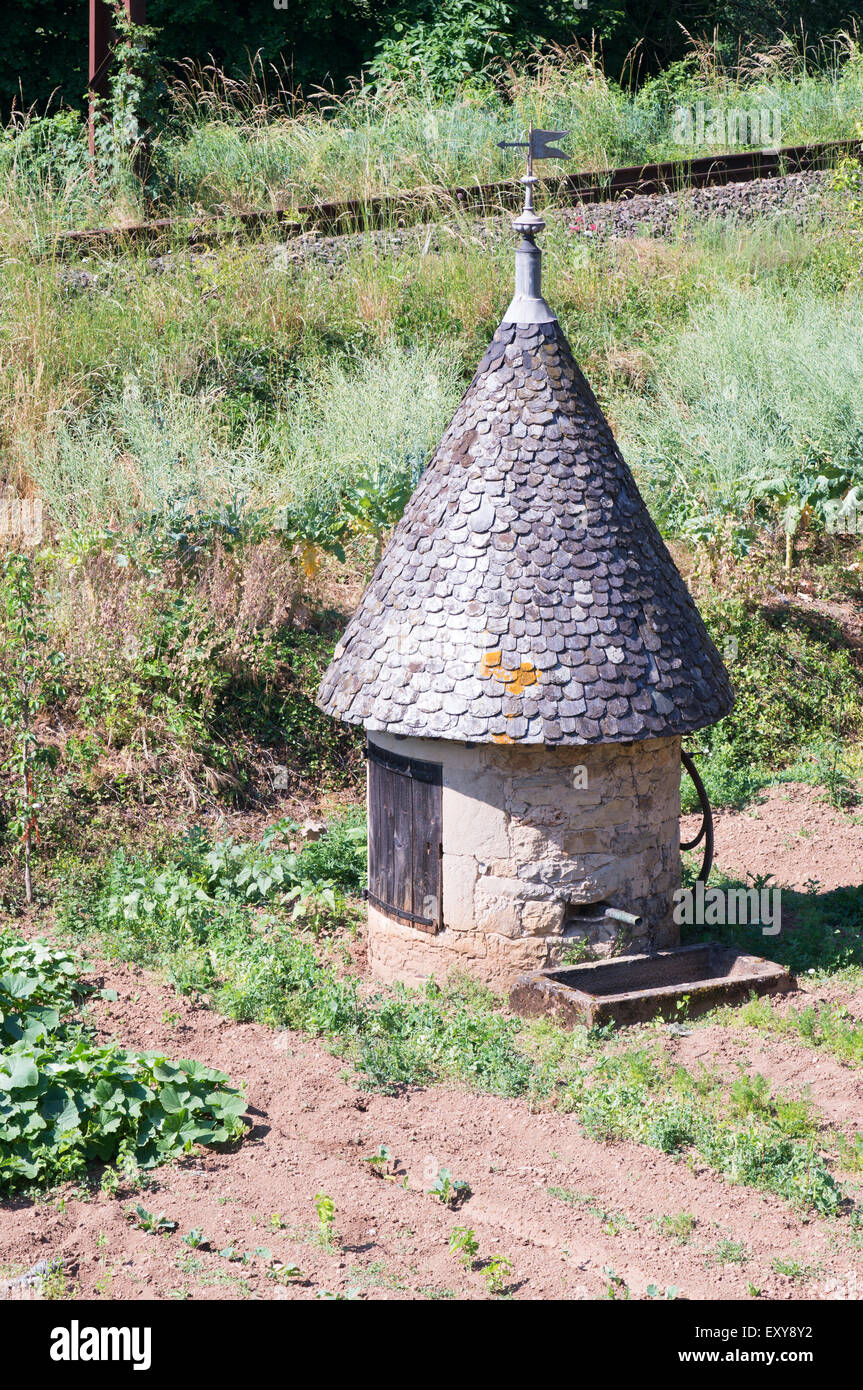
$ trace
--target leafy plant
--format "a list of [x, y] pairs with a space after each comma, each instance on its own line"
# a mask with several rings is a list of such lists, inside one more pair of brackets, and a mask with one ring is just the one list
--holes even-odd
[[501, 1254], [493, 1254], [484, 1265], [483, 1274], [489, 1291], [496, 1296], [502, 1295], [506, 1290], [507, 1281], [512, 1271], [513, 1266], [509, 1258]]
[[14, 1040], [0, 1052], [0, 1192], [9, 1193], [23, 1186], [42, 1186], [81, 1174], [92, 1163], [117, 1161], [125, 1171], [139, 1171], [191, 1151], [195, 1144], [222, 1145], [241, 1138], [245, 1130], [241, 1117], [247, 1107], [243, 1095], [229, 1086], [225, 1074], [191, 1061], [172, 1063], [159, 1053], [132, 1053], [112, 1043], [96, 1044], [68, 1017], [77, 989], [69, 971], [70, 957], [40, 943], [13, 943], [6, 934], [0, 940], [3, 961], [16, 967], [0, 976], [0, 1005], [3, 1031]]
[[138, 1204], [134, 1209], [127, 1212], [127, 1218], [140, 1229], [153, 1234], [169, 1235], [177, 1229], [178, 1223], [167, 1219], [163, 1212], [157, 1215], [146, 1210], [142, 1205]]
[[0, 617], [3, 623], [0, 674], [0, 724], [11, 732], [12, 752], [1, 765], [10, 775], [15, 789], [16, 809], [10, 825], [16, 847], [23, 851], [25, 901], [32, 903], [31, 857], [34, 837], [40, 840], [38, 782], [41, 774], [56, 763], [57, 750], [41, 741], [34, 726], [36, 718], [48, 705], [63, 698], [62, 674], [65, 660], [60, 652], [50, 649], [45, 624], [45, 605], [39, 594], [36, 572], [31, 557], [15, 551], [7, 553], [0, 564]]
[[335, 1206], [333, 1200], [324, 1193], [317, 1193], [315, 1197], [315, 1207], [318, 1218], [318, 1239], [321, 1245], [330, 1249], [334, 1243], [335, 1235], [334, 1223], [335, 1219]]
[[453, 1208], [464, 1202], [470, 1195], [471, 1190], [469, 1185], [466, 1181], [452, 1178], [450, 1171], [442, 1166], [426, 1195], [435, 1196], [443, 1205]]
[[471, 1268], [478, 1254], [479, 1247], [475, 1232], [470, 1228], [456, 1225], [450, 1233], [449, 1242], [450, 1253], [454, 1254], [466, 1268]]
[[610, 1266], [604, 1266], [602, 1272], [606, 1279], [606, 1298], [615, 1301], [630, 1301], [630, 1291], [625, 1279]]

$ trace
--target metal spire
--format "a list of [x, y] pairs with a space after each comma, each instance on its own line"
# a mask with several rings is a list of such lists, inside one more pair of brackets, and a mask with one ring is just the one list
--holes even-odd
[[500, 148], [524, 148], [527, 152], [527, 171], [520, 181], [525, 189], [524, 206], [512, 224], [514, 229], [522, 234], [522, 240], [516, 250], [515, 295], [502, 321], [524, 324], [550, 323], [556, 321], [556, 316], [541, 294], [541, 251], [535, 241], [535, 236], [545, 228], [545, 222], [535, 211], [533, 203], [533, 189], [539, 181], [533, 170], [534, 160], [548, 158], [569, 159], [568, 155], [551, 143], [564, 138], [569, 132], [534, 129], [531, 125], [527, 142], [498, 142]]

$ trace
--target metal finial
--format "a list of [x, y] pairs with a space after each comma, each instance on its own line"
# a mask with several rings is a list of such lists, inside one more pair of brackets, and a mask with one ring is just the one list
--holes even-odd
[[541, 251], [536, 245], [534, 237], [547, 225], [536, 212], [533, 203], [533, 188], [539, 181], [533, 171], [534, 160], [548, 158], [568, 159], [570, 157], [552, 143], [564, 138], [569, 132], [534, 129], [531, 125], [527, 142], [498, 142], [500, 148], [524, 148], [527, 153], [527, 171], [520, 181], [525, 188], [524, 205], [520, 213], [513, 221], [513, 229], [523, 233], [524, 239], [516, 251], [516, 291], [515, 296], [504, 318], [504, 322], [531, 323], [554, 322], [556, 316], [543, 298], [541, 292]]

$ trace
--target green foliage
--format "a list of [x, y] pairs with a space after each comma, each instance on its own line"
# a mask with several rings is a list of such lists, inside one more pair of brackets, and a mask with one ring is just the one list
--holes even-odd
[[469, 80], [487, 92], [490, 84], [487, 76], [509, 63], [523, 62], [544, 46], [545, 39], [565, 42], [572, 37], [573, 25], [561, 16], [559, 8], [540, 0], [442, 0], [438, 4], [408, 0], [397, 7], [379, 44], [368, 72], [381, 86], [419, 81], [438, 94], [450, 93]]
[[738, 1017], [741, 1024], [759, 1030], [793, 1037], [814, 1048], [822, 1048], [847, 1064], [859, 1066], [863, 1065], [863, 1027], [842, 1004], [814, 1004], [780, 1013], [771, 1008], [768, 1000], [753, 998], [740, 1011]]
[[178, 1223], [167, 1219], [163, 1212], [157, 1215], [146, 1210], [143, 1205], [139, 1204], [127, 1212], [127, 1218], [138, 1228], [149, 1234], [171, 1235], [177, 1228]]
[[[297, 1029], [327, 1038], [331, 1047], [351, 1062], [365, 1087], [392, 1093], [400, 1087], [455, 1079], [481, 1090], [555, 1105], [575, 1113], [591, 1138], [636, 1140], [669, 1153], [695, 1152], [710, 1166], [733, 1181], [768, 1190], [802, 1207], [830, 1215], [838, 1210], [842, 1195], [818, 1147], [818, 1137], [808, 1103], [772, 1095], [757, 1080], [743, 1079], [731, 1092], [717, 1077], [672, 1068], [654, 1046], [604, 1053], [603, 1040], [505, 1016], [496, 997], [465, 978], [415, 992], [401, 987], [374, 994], [362, 989], [360, 978], [337, 965], [334, 951], [291, 922], [289, 908], [278, 906], [281, 885], [256, 883], [254, 873], [240, 883], [237, 865], [264, 864], [267, 878], [271, 848], [208, 864], [209, 843], [199, 836], [186, 842], [181, 858], [152, 869], [118, 855], [90, 886], [70, 884], [60, 916], [64, 927], [99, 935], [103, 948], [165, 970], [181, 988], [199, 990], [227, 1015]], [[450, 1173], [442, 1170], [432, 1190], [445, 1203], [460, 1195]], [[596, 1211], [612, 1230], [623, 1229], [619, 1214]], [[160, 893], [154, 891], [155, 876], [163, 880]]]
[[436, 1177], [427, 1191], [427, 1195], [434, 1196], [445, 1206], [454, 1208], [465, 1201], [470, 1196], [471, 1190], [469, 1184], [464, 1180], [454, 1179], [447, 1168], [441, 1166]]
[[681, 1245], [686, 1244], [690, 1241], [696, 1224], [696, 1219], [691, 1212], [682, 1211], [674, 1214], [664, 1214], [653, 1219], [654, 1224], [661, 1235]]
[[87, 177], [89, 161], [85, 123], [79, 111], [62, 110], [52, 115], [33, 115], [10, 125], [0, 146], [0, 164], [12, 176], [41, 189], [50, 197], [62, 196], [66, 189]]
[[581, 1093], [576, 1104], [581, 1121], [590, 1136], [602, 1140], [637, 1138], [668, 1153], [694, 1149], [707, 1164], [733, 1181], [769, 1190], [792, 1202], [828, 1215], [837, 1212], [843, 1195], [809, 1132], [803, 1140], [788, 1135], [782, 1099], [766, 1100], [758, 1111], [746, 1110], [743, 1122], [730, 1111], [726, 1089], [709, 1075], [695, 1076], [680, 1068], [669, 1074], [659, 1056], [637, 1049], [600, 1059], [595, 1072], [596, 1084]]
[[153, 1166], [192, 1150], [195, 1144], [224, 1144], [242, 1137], [245, 1100], [222, 1073], [191, 1061], [171, 1062], [158, 1052], [134, 1053], [113, 1044], [97, 1044], [69, 1017], [79, 986], [73, 976], [72, 957], [42, 943], [22, 943], [5, 933], [0, 939], [0, 1013], [3, 1031], [14, 1040], [0, 1052], [0, 1193], [7, 1194], [22, 1187], [44, 1186], [82, 1174], [91, 1163], [131, 1160], [137, 1168]]
[[747, 1262], [750, 1256], [746, 1246], [741, 1242], [736, 1242], [727, 1237], [723, 1237], [709, 1254], [709, 1262], [721, 1265], [735, 1264], [741, 1265]]
[[108, 72], [109, 98], [95, 97], [93, 107], [96, 176], [105, 188], [117, 193], [133, 184], [142, 146], [156, 121], [161, 96], [165, 89], [160, 65], [155, 55], [153, 44], [158, 32], [151, 26], [131, 23], [121, 0], [103, 0], [112, 12], [111, 21], [114, 33], [110, 66]]
[[[787, 605], [765, 606], [707, 589], [699, 597], [699, 606], [714, 641], [724, 651], [735, 694], [734, 710], [718, 724], [698, 734], [699, 744], [707, 753], [696, 761], [713, 805], [743, 805], [785, 765], [799, 757], [801, 747], [823, 748], [825, 741], [855, 735], [863, 726], [863, 673], [850, 654], [838, 624], [816, 615], [802, 615]], [[682, 782], [684, 811], [696, 811], [698, 802], [686, 776]]]
[[796, 1282], [807, 1282], [816, 1277], [820, 1272], [820, 1265], [805, 1265], [795, 1259], [785, 1259], [777, 1257], [772, 1260], [772, 1268], [775, 1272]]
[[[795, 973], [834, 972], [863, 964], [863, 889], [851, 886], [820, 892], [820, 885], [813, 880], [805, 892], [782, 889], [782, 932], [768, 940], [770, 959], [787, 966]], [[765, 952], [765, 939], [759, 927], [727, 924], [710, 927], [711, 939], [760, 955]], [[684, 941], [702, 939], [705, 929], [684, 926], [681, 933]], [[715, 875], [710, 886], [752, 887]], [[813, 1023], [813, 1035], [817, 1038], [818, 1032]]]
[[[745, 545], [754, 523], [783, 512], [787, 529], [796, 532], [804, 508], [844, 497], [855, 484], [863, 484], [863, 406], [855, 384], [863, 374], [863, 302], [852, 294], [837, 302], [827, 301], [813, 289], [801, 286], [793, 296], [779, 294], [771, 287], [733, 285], [695, 312], [690, 328], [668, 343], [649, 392], [624, 404], [623, 432], [628, 457], [644, 477], [654, 507], [666, 529], [701, 539], [719, 533], [723, 516], [731, 517], [739, 529], [739, 544]], [[777, 504], [772, 513], [767, 501], [773, 496]], [[817, 505], [811, 520], [819, 521]]]
[[24, 942], [7, 930], [0, 933], [0, 1033], [4, 1046], [15, 1041], [35, 1042], [44, 1040], [59, 1027], [60, 1018], [72, 1012], [81, 996], [89, 991], [78, 978], [78, 964], [70, 953], [39, 941]]
[[450, 1233], [449, 1242], [449, 1250], [467, 1269], [471, 1269], [478, 1253], [479, 1247], [474, 1230], [464, 1226], [455, 1226]]
[[506, 1292], [507, 1282], [512, 1272], [513, 1266], [510, 1258], [498, 1253], [492, 1255], [486, 1262], [483, 1268], [483, 1275], [490, 1293], [496, 1296], [501, 1296]]
[[326, 1248], [330, 1248], [334, 1245], [335, 1231], [335, 1206], [333, 1200], [325, 1194], [320, 1192], [315, 1195], [315, 1207], [318, 1218], [318, 1241]]
[[32, 902], [31, 861], [33, 835], [39, 836], [39, 781], [57, 762], [57, 749], [41, 740], [35, 726], [36, 718], [48, 707], [63, 698], [63, 653], [50, 649], [45, 624], [45, 607], [39, 587], [40, 580], [30, 556], [9, 550], [0, 562], [0, 727], [5, 729], [12, 745], [8, 752], [0, 748], [0, 769], [11, 777], [14, 808], [9, 827], [14, 845], [24, 856], [25, 899]]

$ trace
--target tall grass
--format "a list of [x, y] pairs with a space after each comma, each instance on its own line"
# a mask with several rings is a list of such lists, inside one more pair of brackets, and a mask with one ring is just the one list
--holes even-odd
[[695, 312], [690, 326], [662, 351], [650, 395], [632, 395], [620, 404], [618, 414], [627, 455], [649, 481], [670, 522], [723, 511], [741, 518], [769, 481], [789, 479], [802, 472], [808, 459], [828, 459], [857, 466], [863, 477], [863, 299], [856, 293], [833, 299], [803, 287], [793, 294], [758, 285], [745, 289], [735, 285]]
[[370, 474], [381, 481], [404, 476], [416, 481], [461, 393], [453, 358], [441, 349], [403, 349], [388, 339], [375, 356], [325, 360], [298, 381], [279, 385], [268, 418], [251, 408], [233, 430], [225, 419], [223, 393], [216, 389], [187, 395], [175, 389], [157, 392], [128, 372], [122, 395], [89, 409], [65, 408], [26, 452], [23, 461], [31, 481], [55, 523], [64, 529], [122, 527], [137, 514], [164, 511], [174, 497], [191, 496], [207, 511], [242, 494], [252, 506], [296, 505], [332, 510], [358, 474]]
[[[308, 99], [282, 85], [269, 91], [258, 70], [246, 84], [229, 81], [218, 69], [189, 70], [172, 87], [163, 127], [153, 140], [149, 198], [164, 209], [182, 213], [201, 209], [226, 211], [475, 183], [511, 176], [517, 167], [512, 153], [499, 150], [497, 141], [522, 137], [529, 124], [568, 129], [572, 168], [607, 168], [626, 163], [680, 157], [717, 148], [708, 129], [699, 144], [680, 146], [675, 137], [674, 109], [680, 104], [772, 112], [784, 143], [851, 136], [863, 102], [863, 62], [857, 42], [845, 36], [803, 55], [790, 43], [749, 55], [732, 67], [723, 64], [716, 49], [702, 46], [687, 60], [632, 90], [607, 77], [593, 54], [560, 52], [536, 60], [527, 70], [498, 74], [495, 85], [475, 82], [443, 99], [422, 75], [384, 87], [360, 82], [344, 97], [319, 93]], [[142, 195], [126, 177], [121, 188], [94, 188], [88, 176], [84, 121], [65, 111], [48, 120], [19, 121], [0, 138], [0, 179], [7, 184], [7, 211], [20, 222], [84, 224], [111, 219], [121, 222], [146, 211]]]
[[292, 203], [486, 181], [513, 176], [513, 154], [498, 149], [499, 140], [521, 138], [530, 124], [568, 130], [572, 167], [604, 169], [631, 162], [682, 157], [713, 148], [708, 130], [700, 144], [683, 147], [675, 141], [674, 108], [679, 104], [774, 111], [785, 143], [852, 135], [863, 100], [863, 62], [855, 42], [845, 38], [807, 58], [785, 44], [768, 53], [752, 54], [733, 68], [722, 64], [715, 50], [702, 47], [692, 58], [633, 91], [608, 78], [594, 55], [578, 51], [556, 53], [537, 61], [528, 73], [512, 71], [479, 93], [475, 83], [444, 101], [421, 76], [385, 87], [360, 85], [345, 98], [328, 97], [297, 105], [285, 116], [282, 102], [238, 100], [235, 85], [229, 92], [216, 73], [192, 75], [174, 93], [183, 122], [159, 147], [166, 177], [183, 201], [203, 205], [245, 206], [253, 200]]

